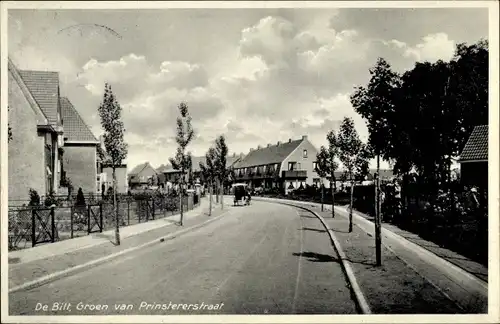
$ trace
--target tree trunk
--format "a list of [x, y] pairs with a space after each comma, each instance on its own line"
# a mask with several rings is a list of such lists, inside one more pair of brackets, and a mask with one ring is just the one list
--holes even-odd
[[213, 197], [212, 199], [213, 185], [213, 181], [211, 180], [210, 179], [209, 195], [209, 216], [211, 216], [212, 208], [212, 201]]
[[336, 217], [335, 216], [335, 207], [334, 209], [335, 201], [335, 195], [334, 184], [335, 182], [330, 181], [330, 188], [332, 195], [332, 218]]
[[180, 201], [180, 226], [183, 226], [183, 198], [184, 180], [184, 170], [182, 173], [180, 184], [180, 189], [179, 193]]
[[381, 265], [381, 217], [382, 219], [380, 204], [381, 206], [380, 197], [380, 157], [381, 156], [377, 155], [377, 174], [375, 188], [376, 186], [376, 195], [375, 200], [376, 204], [375, 209], [375, 233], [376, 255], [376, 265], [379, 266]]
[[351, 180], [350, 196], [350, 200], [349, 217], [349, 232], [350, 234], [353, 230], [353, 199], [354, 185], [354, 181]]
[[218, 205], [219, 201], [219, 181], [220, 180], [216, 179], [216, 186], [215, 190], [216, 194], [216, 202]]
[[116, 195], [116, 169], [114, 165], [112, 169], [113, 185], [113, 207], [115, 219], [115, 236], [116, 244], [119, 245], [121, 244], [120, 239], [119, 224], [118, 209]]
[[224, 181], [222, 180], [220, 181], [221, 185], [220, 191], [221, 199], [220, 197], [221, 201], [221, 210], [223, 210], [224, 206], [224, 187], [223, 185]]
[[323, 213], [324, 209], [324, 184], [322, 179], [321, 186], [321, 210]]

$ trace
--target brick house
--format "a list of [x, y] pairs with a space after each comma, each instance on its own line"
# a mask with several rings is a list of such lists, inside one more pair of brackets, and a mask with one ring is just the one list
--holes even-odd
[[481, 125], [475, 127], [462, 151], [458, 161], [460, 164], [460, 175], [462, 183], [468, 186], [476, 186], [484, 190], [488, 190], [488, 125]]
[[64, 146], [62, 179], [70, 179], [75, 192], [81, 187], [84, 193], [98, 193], [97, 182], [98, 167], [97, 154], [97, 147], [100, 143], [70, 101], [63, 96], [60, 100], [61, 104], [61, 108], [64, 124]]
[[34, 188], [40, 196], [46, 195], [52, 192], [57, 193], [59, 185], [61, 168], [61, 161], [59, 155], [61, 151], [63, 130], [61, 112], [59, 101], [59, 77], [57, 72], [35, 71], [19, 71], [9, 57], [8, 62], [8, 104], [9, 110], [8, 119], [14, 135], [8, 145], [8, 161], [9, 201], [15, 201], [25, 203], [29, 201], [29, 189]]
[[128, 183], [130, 189], [136, 189], [147, 188], [148, 186], [156, 184], [158, 181], [158, 174], [155, 168], [154, 169], [148, 161], [137, 166], [129, 172], [128, 177]]
[[298, 140], [289, 139], [286, 143], [279, 142], [275, 145], [268, 144], [266, 147], [259, 147], [256, 149], [251, 149], [248, 154], [234, 165], [235, 175], [237, 182], [244, 182], [248, 184], [252, 187], [273, 188], [278, 188], [282, 190], [286, 193], [301, 186], [310, 185], [320, 182], [320, 178], [315, 169], [317, 150], [312, 143], [308, 140], [307, 135]]

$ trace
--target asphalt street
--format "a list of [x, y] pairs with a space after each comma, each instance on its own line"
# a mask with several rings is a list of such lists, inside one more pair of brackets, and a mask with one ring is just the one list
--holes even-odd
[[220, 219], [201, 228], [175, 238], [118, 258], [108, 263], [27, 291], [20, 291], [9, 295], [10, 315], [123, 315], [128, 314], [149, 315], [204, 314], [348, 314], [357, 312], [351, 292], [337, 256], [321, 223], [314, 215], [302, 210], [286, 206], [254, 201], [251, 206], [242, 207], [224, 206], [231, 211]]

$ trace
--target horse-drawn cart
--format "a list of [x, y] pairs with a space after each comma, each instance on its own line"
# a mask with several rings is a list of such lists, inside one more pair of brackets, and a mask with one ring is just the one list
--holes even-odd
[[242, 183], [237, 183], [232, 185], [232, 189], [234, 196], [234, 206], [238, 205], [241, 203], [244, 205], [249, 205], [250, 201], [249, 196], [247, 189], [248, 187], [246, 184]]

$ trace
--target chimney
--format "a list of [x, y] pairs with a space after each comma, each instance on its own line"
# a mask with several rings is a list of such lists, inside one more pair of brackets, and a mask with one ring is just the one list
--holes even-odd
[[271, 145], [272, 144], [267, 144], [267, 147], [270, 147]]
[[288, 139], [290, 140], [287, 142], [291, 143], [292, 139]]
[[302, 140], [307, 140], [308, 136], [307, 135], [303, 135], [302, 138]]
[[277, 144], [278, 147], [281, 143], [281, 141], [278, 141]]
[[262, 146], [258, 145], [257, 149], [261, 149], [261, 147]]

